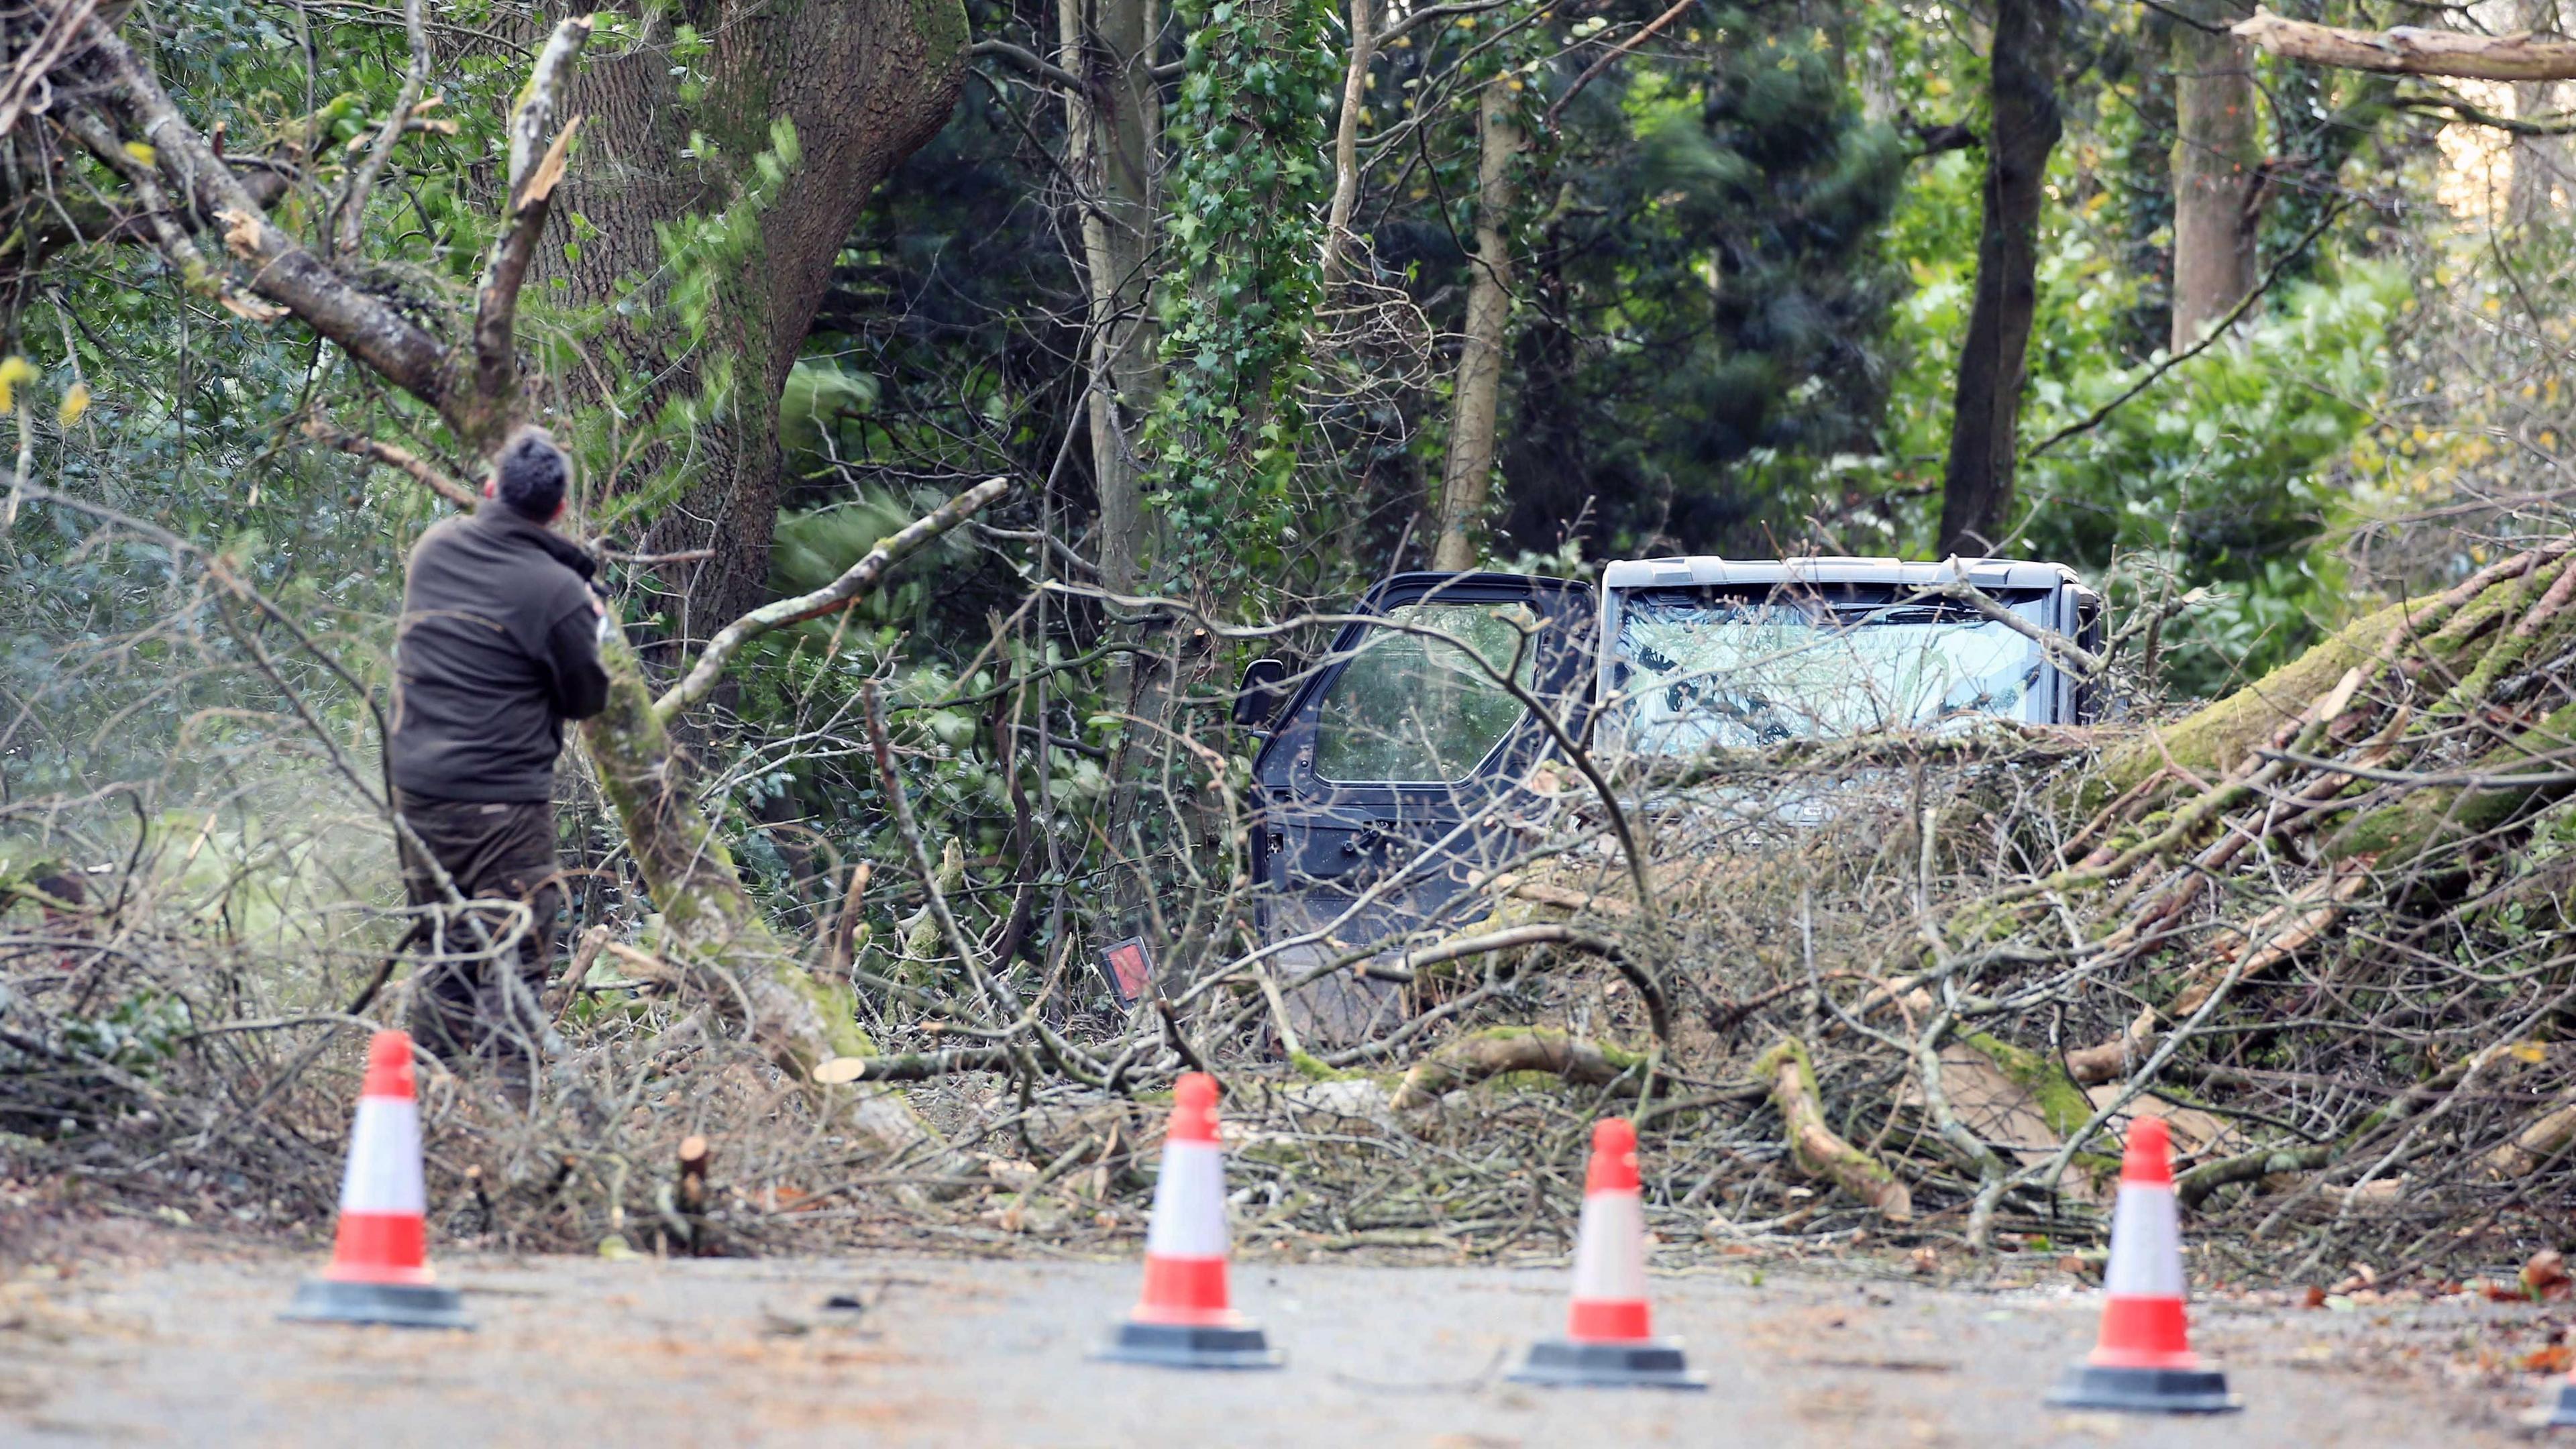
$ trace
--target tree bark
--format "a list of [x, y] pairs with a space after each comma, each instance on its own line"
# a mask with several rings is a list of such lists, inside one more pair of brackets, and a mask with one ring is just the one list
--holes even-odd
[[[2559, 136], [2516, 135], [2513, 144], [2508, 220], [2521, 227], [2548, 220], [2558, 209], [2571, 181], [2571, 158], [2567, 139]], [[2529, 119], [2558, 111], [2564, 103], [2558, 84], [2543, 81], [2517, 83], [2513, 89], [2515, 117]], [[2516, 21], [2528, 32], [2554, 32], [2559, 26], [2559, 0], [2521, 0]]]
[[1359, 131], [1377, 39], [1371, 0], [1348, 0], [1350, 38], [1342, 100], [1337, 119], [1334, 153], [1335, 186], [1328, 211], [1319, 275], [1328, 293], [1342, 281], [1349, 227], [1362, 184], [1357, 154]]
[[1100, 523], [1099, 562], [1103, 587], [1116, 594], [1140, 593], [1153, 572], [1155, 520], [1146, 504], [1138, 436], [1160, 390], [1159, 342], [1150, 298], [1157, 230], [1155, 164], [1159, 151], [1161, 96], [1152, 72], [1162, 20], [1157, 0], [1059, 0], [1060, 64], [1083, 84], [1065, 92], [1068, 137], [1066, 169], [1085, 193], [1077, 197], [1088, 295], [1089, 380], [1087, 414]]
[[1975, 292], [1955, 385], [1952, 433], [1945, 475], [1938, 547], [1943, 554], [1985, 556], [2007, 533], [2013, 497], [2018, 412], [2036, 303], [2037, 226], [2048, 159], [2063, 131], [2056, 93], [2061, 19], [2056, 0], [1998, 0], [1990, 60], [1991, 123]]
[[[2175, 25], [2172, 50], [2178, 129], [2172, 164], [2174, 195], [2174, 274], [2170, 350], [2177, 354], [2198, 342], [2204, 329], [2242, 300], [2255, 284], [2258, 213], [2254, 206], [2264, 149], [2258, 128], [2252, 46], [2234, 35]], [[2204, 2], [2189, 11], [2191, 18], [2214, 24], [2230, 19], [2229, 6]]]
[[[603, 339], [637, 375], [669, 379], [643, 402], [647, 415], [669, 401], [720, 386], [727, 393], [691, 442], [685, 462], [685, 483], [674, 505], [658, 508], [636, 547], [651, 554], [714, 550], [678, 581], [668, 605], [671, 637], [700, 640], [764, 600], [782, 462], [777, 436], [777, 401], [829, 283], [833, 264], [876, 184], [944, 124], [962, 85], [967, 20], [954, 0], [872, 0], [774, 5], [748, 0], [702, 0], [685, 15], [663, 10], [642, 41], [592, 64], [573, 85], [564, 110], [587, 118], [568, 182], [590, 227], [571, 261], [557, 244], [542, 248], [535, 278], [577, 304], [609, 305], [618, 286], [662, 270], [660, 227], [740, 206], [776, 118], [793, 123], [800, 158], [793, 177], [759, 216], [753, 256], [727, 272], [709, 313], [702, 359], [696, 366], [670, 367], [675, 324], [663, 305], [648, 309], [648, 323], [615, 329]], [[693, 59], [674, 56], [671, 25], [687, 18], [710, 48]], [[645, 481], [625, 475], [599, 481], [613, 495]], [[681, 91], [691, 79], [705, 86], [694, 104]], [[730, 361], [731, 377], [706, 360]]]
[[1499, 80], [1485, 85], [1479, 107], [1479, 154], [1476, 241], [1438, 515], [1439, 527], [1432, 562], [1434, 569], [1460, 571], [1473, 568], [1479, 555], [1477, 531], [1488, 501], [1496, 457], [1496, 433], [1505, 335], [1511, 308], [1510, 214], [1516, 203], [1516, 166], [1528, 143], [1512, 114], [1510, 94]]
[[2410, 27], [2371, 32], [2292, 20], [2258, 9], [2253, 17], [2233, 27], [2235, 34], [2266, 50], [2293, 59], [2340, 68], [2396, 74], [2425, 75], [2523, 82], [2576, 79], [2576, 42], [2540, 40], [2527, 35], [2488, 37]]

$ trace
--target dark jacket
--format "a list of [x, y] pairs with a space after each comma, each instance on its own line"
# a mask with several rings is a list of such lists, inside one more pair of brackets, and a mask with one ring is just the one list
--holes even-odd
[[412, 552], [396, 646], [394, 704], [388, 763], [394, 784], [405, 792], [437, 799], [492, 802], [549, 800], [564, 721], [596, 715], [606, 703], [607, 678], [597, 653], [599, 621], [587, 582], [596, 568], [584, 550], [495, 500], [468, 517], [442, 521], [425, 532]]

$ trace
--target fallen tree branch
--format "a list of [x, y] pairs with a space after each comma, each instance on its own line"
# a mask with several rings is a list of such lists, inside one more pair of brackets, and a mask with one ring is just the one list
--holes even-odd
[[1752, 1076], [1770, 1081], [1772, 1103], [1780, 1111], [1793, 1162], [1803, 1174], [1829, 1182], [1878, 1210], [1884, 1220], [1898, 1224], [1912, 1221], [1911, 1192], [1905, 1183], [1875, 1157], [1836, 1134], [1825, 1119], [1821, 1097], [1807, 1048], [1796, 1038], [1786, 1038], [1755, 1061]]
[[982, 482], [885, 539], [833, 581], [817, 590], [756, 608], [722, 629], [711, 640], [687, 674], [651, 705], [654, 715], [665, 721], [710, 694], [734, 655], [745, 645], [773, 631], [843, 609], [871, 590], [889, 569], [1009, 492], [1008, 480], [997, 477]]
[[954, 1048], [940, 1051], [869, 1057], [841, 1057], [824, 1060], [812, 1069], [813, 1080], [829, 1086], [865, 1081], [883, 1083], [925, 1080], [958, 1072], [1004, 1070], [1012, 1065], [1012, 1049], [1005, 1045]]
[[1576, 1085], [1603, 1086], [1644, 1067], [1646, 1055], [1595, 1042], [1581, 1041], [1563, 1030], [1502, 1026], [1469, 1033], [1446, 1043], [1415, 1064], [1408, 1072], [1389, 1101], [1391, 1109], [1400, 1113], [1432, 1106], [1448, 1091], [1512, 1072], [1527, 1071], [1550, 1073]]
[[1670, 1041], [1669, 1004], [1659, 979], [1634, 960], [1619, 941], [1553, 922], [1516, 926], [1488, 934], [1445, 941], [1402, 955], [1394, 967], [1367, 967], [1367, 974], [1377, 979], [1409, 984], [1419, 969], [1474, 955], [1541, 945], [1560, 945], [1601, 957], [1610, 964], [1636, 989], [1647, 1010], [1654, 1033], [1659, 1041]]

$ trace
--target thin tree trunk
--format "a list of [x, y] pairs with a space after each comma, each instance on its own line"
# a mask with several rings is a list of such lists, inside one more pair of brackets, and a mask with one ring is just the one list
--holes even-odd
[[[1147, 501], [1140, 435], [1163, 385], [1152, 295], [1159, 235], [1155, 167], [1161, 144], [1161, 92], [1152, 74], [1163, 20], [1157, 0], [1059, 0], [1059, 64], [1085, 81], [1087, 92], [1067, 92], [1067, 171], [1088, 194], [1081, 200], [1091, 373], [1087, 409], [1099, 521], [1098, 557], [1103, 588], [1117, 594], [1142, 594], [1160, 588], [1161, 522]], [[1123, 645], [1104, 682], [1105, 698], [1130, 717], [1111, 762], [1110, 830], [1115, 854], [1138, 857], [1118, 876], [1114, 896], [1121, 917], [1134, 921], [1151, 887], [1140, 872], [1150, 849], [1136, 846], [1129, 832], [1141, 828], [1148, 773], [1167, 751], [1159, 730], [1169, 717], [1172, 673], [1168, 619], [1152, 613], [1112, 621]]]
[[2036, 305], [2037, 222], [2044, 199], [2045, 168], [2063, 127], [2056, 94], [2061, 18], [2056, 0], [1998, 0], [1990, 63], [1991, 121], [1976, 283], [1969, 324], [1959, 362], [1938, 544], [1940, 552], [1982, 557], [1998, 545], [2007, 531], [2013, 499], [2018, 411]]
[[1319, 275], [1326, 290], [1335, 287], [1342, 279], [1349, 224], [1361, 186], [1356, 150], [1366, 95], [1369, 69], [1375, 53], [1375, 36], [1371, 0], [1349, 0], [1350, 47], [1335, 143], [1335, 188], [1329, 208]]
[[[2174, 279], [2170, 349], [2178, 353], [2200, 341], [2204, 329], [2243, 299], [2255, 283], [2257, 218], [2253, 203], [2264, 151], [2258, 125], [2251, 45], [2229, 34], [2216, 34], [2183, 23], [2172, 27], [2178, 130], [2172, 165], [2174, 192]], [[2191, 17], [2215, 26], [2239, 19], [2230, 4], [2195, 5]]]
[[[2517, 227], [2549, 220], [2563, 204], [2561, 199], [2570, 186], [2570, 151], [2565, 137], [2518, 135], [2513, 140], [2508, 218]], [[2562, 108], [2561, 85], [2550, 82], [2526, 82], [2513, 86], [2515, 117], [2530, 118], [2550, 114]], [[2517, 17], [2517, 28], [2534, 33], [2555, 33], [2560, 23], [2558, 0], [2520, 0]]]
[[1160, 93], [1151, 71], [1161, 21], [1156, 0], [1058, 0], [1060, 64], [1087, 84], [1089, 92], [1067, 91], [1067, 171], [1088, 194], [1078, 200], [1089, 301], [1090, 384], [1087, 408], [1100, 526], [1099, 560], [1104, 588], [1135, 594], [1150, 580], [1154, 555], [1154, 520], [1145, 503], [1138, 433], [1160, 390], [1158, 339], [1151, 308], [1151, 259], [1156, 240], [1155, 164], [1160, 136]]
[[[2121, 159], [2124, 208], [2122, 262], [2138, 284], [2137, 300], [2123, 318], [2122, 349], [2132, 360], [2142, 360], [2169, 343], [2172, 331], [2174, 190], [2172, 164], [2177, 124], [2175, 79], [2170, 68], [2149, 66], [2136, 76], [2136, 94], [2130, 102], [2136, 127]], [[2160, 13], [2150, 12], [2140, 17], [2141, 39], [2151, 53], [2170, 52], [2176, 23]]]
[[1476, 533], [1488, 501], [1496, 454], [1496, 431], [1506, 327], [1511, 309], [1508, 217], [1516, 202], [1516, 164], [1528, 145], [1511, 112], [1510, 95], [1500, 83], [1486, 85], [1479, 108], [1479, 185], [1476, 218], [1477, 251], [1472, 271], [1462, 349], [1456, 378], [1449, 444], [1438, 511], [1439, 527], [1431, 566], [1452, 571], [1472, 569], [1479, 555]]

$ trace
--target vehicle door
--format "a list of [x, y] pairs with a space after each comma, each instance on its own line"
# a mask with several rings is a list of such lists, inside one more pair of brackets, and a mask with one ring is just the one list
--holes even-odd
[[[1474, 878], [1505, 868], [1522, 846], [1514, 828], [1529, 773], [1552, 747], [1552, 735], [1529, 709], [1534, 700], [1579, 738], [1588, 708], [1596, 621], [1593, 590], [1582, 582], [1498, 574], [1395, 575], [1372, 592], [1301, 681], [1253, 766], [1259, 801], [1251, 850], [1265, 939], [1319, 935], [1275, 962], [1283, 976], [1406, 931], [1437, 928], [1456, 915]], [[1308, 994], [1302, 1011], [1320, 1040], [1355, 1039], [1386, 1006], [1392, 993], [1351, 989]]]

